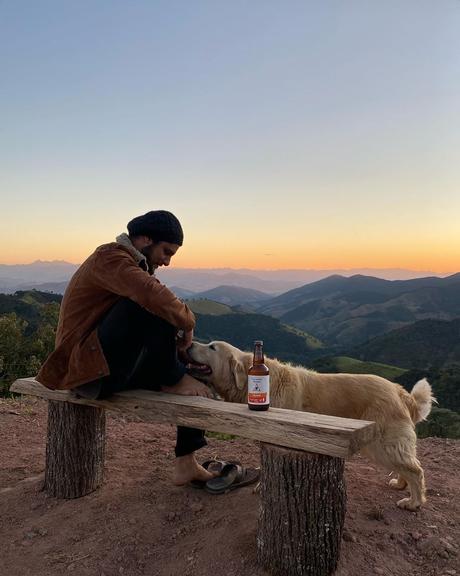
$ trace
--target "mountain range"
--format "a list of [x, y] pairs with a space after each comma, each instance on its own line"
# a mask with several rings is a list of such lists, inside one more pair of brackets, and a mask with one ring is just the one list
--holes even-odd
[[[331, 270], [261, 270], [218, 268], [212, 269], [197, 269], [169, 267], [160, 269], [157, 273], [160, 280], [167, 285], [182, 290], [194, 293], [200, 293], [224, 285], [236, 286], [260, 291], [274, 296], [304, 285], [320, 280], [333, 274], [340, 274], [346, 277], [359, 274], [389, 279], [403, 279], [425, 277], [431, 273], [399, 269]], [[8, 265], [0, 263], [0, 292], [7, 293], [12, 293], [18, 290], [24, 290], [33, 289], [63, 293], [68, 281], [79, 265], [61, 261], [37, 261], [29, 264]]]
[[[306, 337], [312, 339], [306, 347], [310, 354], [318, 352], [318, 345], [310, 343], [316, 339], [324, 353], [351, 354], [357, 358], [398, 365], [404, 367], [420, 366], [423, 353], [428, 364], [441, 362], [434, 349], [430, 353], [429, 330], [439, 339], [448, 342], [452, 352], [451, 358], [442, 353], [442, 362], [459, 360], [455, 343], [455, 325], [445, 325], [460, 317], [460, 272], [446, 277], [431, 276], [401, 280], [391, 280], [359, 274], [344, 276], [336, 274], [294, 288], [277, 295], [253, 287], [237, 286], [233, 282], [240, 281], [250, 283], [252, 277], [257, 285], [286, 276], [288, 282], [293, 282], [310, 271], [251, 271], [255, 276], [227, 270], [211, 270], [160, 269], [159, 278], [170, 285], [178, 296], [186, 300], [204, 317], [221, 316], [204, 322], [215, 323], [206, 334], [215, 338], [223, 338], [217, 325], [228, 321], [231, 325], [230, 333], [236, 333], [234, 323], [240, 321], [242, 334], [248, 325], [253, 325], [248, 341], [257, 336], [258, 330], [264, 324], [265, 335], [270, 333], [263, 317], [270, 317], [282, 326], [290, 326], [297, 330], [304, 342]], [[67, 283], [66, 277], [72, 274], [77, 266], [64, 262], [37, 262], [30, 265], [6, 266], [0, 264], [0, 278], [6, 274], [10, 287], [14, 278], [24, 284], [33, 277], [33, 288], [45, 287], [45, 291], [62, 293]], [[172, 280], [185, 280], [187, 276], [195, 291]], [[214, 282], [215, 286], [197, 292], [196, 286]], [[224, 317], [235, 312], [251, 312], [229, 320]], [[427, 342], [426, 352], [422, 352], [424, 346], [416, 344], [417, 337]], [[411, 343], [415, 356], [412, 360], [410, 350], [405, 352], [405, 344]], [[209, 300], [219, 303], [210, 314]], [[231, 279], [229, 284], [219, 282]]]
[[431, 277], [399, 281], [391, 281], [358, 275], [348, 278], [336, 275], [287, 292], [261, 304], [258, 309], [259, 313], [270, 315], [313, 335], [331, 346], [347, 349], [375, 337], [417, 321], [427, 319], [450, 320], [460, 316], [460, 272], [445, 278]]

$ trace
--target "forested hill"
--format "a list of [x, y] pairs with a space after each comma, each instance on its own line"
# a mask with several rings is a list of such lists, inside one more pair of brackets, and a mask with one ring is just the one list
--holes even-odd
[[48, 311], [54, 310], [54, 313], [58, 312], [60, 303], [62, 299], [62, 295], [36, 291], [19, 291], [14, 294], [0, 294], [0, 316], [14, 313], [23, 320], [27, 322], [28, 331], [36, 329], [43, 319], [44, 315]]
[[390, 332], [384, 335], [373, 339], [351, 351], [351, 355], [359, 359], [398, 365], [405, 368], [428, 368], [433, 366], [440, 367], [450, 364], [456, 363], [460, 364], [460, 317], [451, 321], [433, 320], [427, 320], [419, 321], [402, 328]]
[[402, 281], [390, 281], [372, 277], [358, 276], [349, 277], [333, 276], [285, 293], [261, 305], [257, 312], [271, 315], [314, 335], [328, 345], [349, 348], [354, 345], [358, 345], [370, 339], [415, 322], [428, 319], [451, 320], [460, 316], [460, 273], [444, 278], [433, 277]]
[[0, 294], [0, 395], [7, 392], [11, 383], [17, 378], [36, 374], [41, 364], [54, 348], [55, 332], [58, 319], [60, 303], [62, 296], [34, 291], [27, 291], [9, 295]]
[[268, 356], [295, 363], [304, 364], [322, 352], [323, 347], [322, 343], [313, 337], [299, 330], [284, 324], [278, 320], [264, 315], [248, 313], [234, 313], [221, 315], [197, 314], [197, 322], [195, 333], [197, 339], [206, 342], [214, 340], [224, 340], [243, 350], [252, 351], [254, 340], [263, 339], [265, 352]]

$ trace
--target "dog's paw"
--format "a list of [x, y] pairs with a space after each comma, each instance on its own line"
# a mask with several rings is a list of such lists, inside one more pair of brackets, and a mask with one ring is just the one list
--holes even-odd
[[406, 488], [407, 484], [407, 483], [404, 479], [400, 478], [394, 478], [389, 481], [389, 487], [395, 490], [402, 490]]
[[397, 502], [397, 506], [402, 509], [405, 509], [411, 511], [417, 511], [420, 507], [420, 503], [414, 501], [410, 498], [406, 498], [402, 499]]

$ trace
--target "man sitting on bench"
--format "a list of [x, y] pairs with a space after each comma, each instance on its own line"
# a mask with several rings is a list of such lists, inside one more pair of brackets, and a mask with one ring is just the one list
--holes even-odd
[[[50, 389], [72, 389], [80, 396], [93, 399], [104, 398], [117, 391], [136, 388], [144, 388], [177, 394], [212, 397], [210, 390], [202, 383], [186, 373], [185, 366], [178, 358], [178, 353], [185, 351], [192, 343], [195, 319], [191, 310], [153, 276], [157, 267], [169, 265], [171, 259], [183, 243], [183, 232], [179, 220], [170, 212], [158, 210], [136, 217], [127, 224], [128, 234], [121, 234], [114, 242], [98, 247], [79, 268], [72, 278], [62, 300], [54, 350], [40, 369], [37, 380]], [[196, 462], [194, 451], [206, 445], [204, 431], [185, 427], [177, 427], [176, 460], [173, 480], [176, 485], [182, 485], [194, 480], [205, 481], [214, 476]]]

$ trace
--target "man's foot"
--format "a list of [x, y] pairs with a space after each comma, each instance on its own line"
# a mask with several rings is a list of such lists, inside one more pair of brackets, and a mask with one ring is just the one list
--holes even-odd
[[161, 390], [168, 393], [175, 394], [191, 396], [200, 396], [209, 398], [213, 398], [213, 395], [210, 389], [204, 384], [198, 380], [194, 378], [188, 374], [184, 374], [184, 375], [175, 385], [171, 386], [162, 386]]
[[186, 484], [194, 480], [202, 481], [205, 482], [219, 474], [208, 471], [199, 464], [196, 460], [194, 453], [186, 455], [176, 458], [175, 468], [173, 478], [174, 485], [181, 486]]

